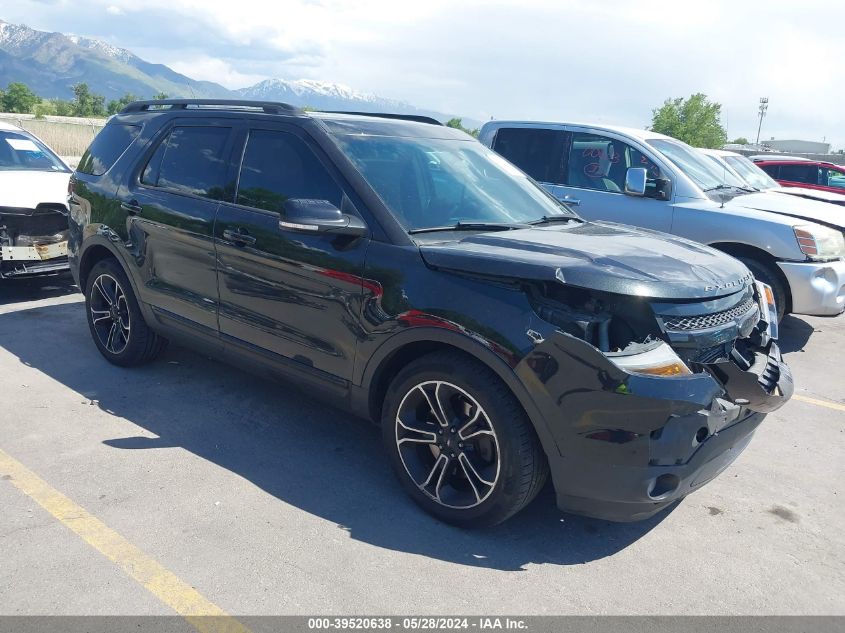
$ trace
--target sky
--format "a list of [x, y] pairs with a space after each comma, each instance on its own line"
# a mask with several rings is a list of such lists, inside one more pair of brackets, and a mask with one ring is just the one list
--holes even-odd
[[97, 38], [128, 49], [148, 61], [161, 63], [190, 76], [238, 89], [267, 78], [312, 79], [346, 84], [357, 90], [480, 121], [509, 118], [612, 123], [637, 127], [649, 126], [652, 111], [666, 99], [701, 92], [722, 105], [722, 122], [730, 139], [740, 136], [755, 140], [759, 97], [770, 98], [760, 139], [793, 138], [830, 141], [836, 150], [845, 146], [845, 83], [834, 74], [845, 45], [840, 36], [845, 19], [845, 2], [826, 0], [676, 0], [672, 1], [468, 0], [272, 0], [1, 0], [0, 19], [37, 28]]

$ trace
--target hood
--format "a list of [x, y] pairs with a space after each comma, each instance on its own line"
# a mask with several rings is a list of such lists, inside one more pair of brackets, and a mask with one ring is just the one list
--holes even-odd
[[17, 207], [35, 209], [39, 204], [50, 203], [56, 203], [67, 206], [67, 192], [70, 173], [64, 172], [15, 170], [11, 171], [1, 170], [0, 175], [0, 207]]
[[845, 229], [845, 213], [839, 206], [794, 195], [789, 196], [771, 192], [761, 192], [741, 195], [735, 197], [725, 203], [724, 208], [729, 209], [748, 209], [772, 212], [804, 220], [821, 223], [841, 230]]
[[420, 251], [427, 264], [435, 268], [516, 279], [556, 280], [568, 285], [619, 294], [668, 299], [691, 299], [712, 298], [729, 294], [748, 286], [752, 278], [747, 268], [738, 260], [700, 244], [665, 234], [606, 222], [587, 222], [566, 226], [555, 225], [498, 232], [473, 234], [453, 241], [421, 242]]
[[781, 188], [767, 190], [770, 192], [781, 194], [785, 194], [803, 197], [841, 205], [845, 204], [845, 195], [838, 193], [810, 188], [794, 187], [779, 187]]

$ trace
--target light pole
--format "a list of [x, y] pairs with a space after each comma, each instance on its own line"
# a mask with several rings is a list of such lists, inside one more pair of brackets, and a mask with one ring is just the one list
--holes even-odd
[[757, 136], [756, 140], [756, 144], [760, 144], [759, 143], [762, 121], [766, 113], [768, 106], [769, 99], [766, 97], [762, 97], [759, 101], [759, 120]]

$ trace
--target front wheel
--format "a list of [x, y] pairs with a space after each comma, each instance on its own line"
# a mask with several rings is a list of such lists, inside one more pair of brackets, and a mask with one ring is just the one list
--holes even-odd
[[751, 271], [755, 279], [769, 285], [772, 289], [777, 309], [778, 322], [782, 320], [786, 311], [786, 291], [785, 286], [779, 274], [773, 268], [774, 264], [763, 263], [757, 259], [746, 257], [737, 258]]
[[92, 337], [100, 353], [111, 363], [122, 366], [139, 365], [153, 360], [167, 344], [165, 340], [150, 329], [144, 320], [127, 276], [115, 259], [105, 259], [95, 264], [88, 276], [85, 291], [87, 318]]
[[413, 362], [401, 371], [390, 386], [384, 401], [382, 420], [383, 439], [395, 471], [403, 486], [413, 499], [426, 510], [446, 522], [465, 527], [480, 527], [500, 523], [520, 510], [536, 496], [547, 478], [548, 466], [533, 427], [519, 404], [499, 378], [485, 366], [459, 353], [432, 353]]

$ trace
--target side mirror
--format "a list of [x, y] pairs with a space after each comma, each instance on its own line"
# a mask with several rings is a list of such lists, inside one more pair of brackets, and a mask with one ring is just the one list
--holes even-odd
[[641, 197], [645, 195], [646, 190], [647, 170], [643, 168], [632, 167], [627, 169], [625, 181], [625, 188], [624, 193], [628, 195]]
[[303, 233], [343, 235], [353, 237], [361, 237], [368, 234], [368, 228], [359, 217], [344, 213], [329, 201], [324, 200], [291, 198], [285, 201], [279, 224], [280, 230], [293, 231]]

